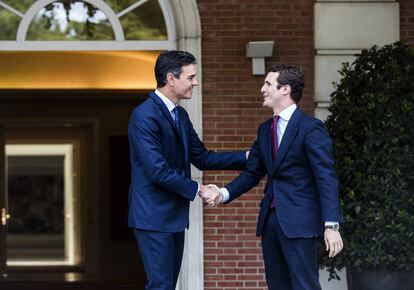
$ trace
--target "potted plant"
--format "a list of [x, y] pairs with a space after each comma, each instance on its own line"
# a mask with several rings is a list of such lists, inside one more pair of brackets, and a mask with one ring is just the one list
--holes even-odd
[[341, 228], [345, 250], [333, 259], [329, 259], [324, 250], [320, 250], [320, 266], [328, 269], [332, 278], [338, 278], [336, 270], [346, 267], [349, 290], [414, 290], [414, 93], [414, 49], [400, 42], [379, 48], [375, 46], [362, 52], [352, 64], [344, 63], [340, 71], [342, 78], [331, 95], [330, 115], [326, 122], [326, 126], [333, 140], [334, 146], [334, 155], [340, 187], [340, 196], [345, 222]]

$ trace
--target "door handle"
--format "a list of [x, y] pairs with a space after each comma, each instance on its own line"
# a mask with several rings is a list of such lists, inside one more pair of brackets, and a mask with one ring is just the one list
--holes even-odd
[[1, 224], [4, 226], [8, 225], [7, 224], [7, 220], [10, 219], [10, 215], [7, 212], [6, 208], [2, 208], [1, 211]]

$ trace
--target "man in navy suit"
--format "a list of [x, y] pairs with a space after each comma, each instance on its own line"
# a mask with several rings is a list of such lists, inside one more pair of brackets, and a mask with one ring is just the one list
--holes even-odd
[[157, 89], [149, 95], [148, 99], [134, 109], [129, 123], [128, 132], [130, 144], [130, 158], [132, 171], [128, 210], [128, 226], [134, 229], [134, 233], [144, 266], [147, 279], [146, 290], [174, 290], [180, 270], [184, 245], [184, 231], [189, 225], [189, 204], [198, 194], [204, 198], [216, 199], [216, 192], [210, 188], [192, 180], [190, 174], [190, 163], [202, 170], [212, 169], [217, 170], [243, 170], [246, 162], [246, 151], [216, 153], [207, 150], [195, 131], [186, 111], [177, 104], [179, 100], [192, 98], [193, 88], [197, 85], [196, 74], [196, 60], [191, 53], [180, 51], [168, 51], [160, 54], [155, 65], [155, 75], [157, 83]]
[[258, 219], [257, 235], [261, 237], [267, 284], [270, 290], [320, 290], [317, 259], [317, 237], [323, 233], [330, 258], [342, 251], [343, 245], [338, 226], [343, 220], [338, 198], [338, 183], [334, 167], [331, 140], [320, 120], [306, 115], [298, 108], [304, 86], [304, 76], [302, 70], [294, 66], [276, 65], [269, 70], [261, 90], [264, 98], [263, 105], [273, 110], [273, 117], [260, 125], [257, 138], [251, 148], [245, 171], [220, 190], [221, 194], [215, 201], [228, 203], [257, 185], [262, 178], [267, 174], [267, 181]]

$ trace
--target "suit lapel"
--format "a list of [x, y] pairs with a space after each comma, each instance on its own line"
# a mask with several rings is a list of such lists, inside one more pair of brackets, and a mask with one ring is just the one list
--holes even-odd
[[290, 147], [298, 132], [298, 124], [301, 118], [302, 112], [298, 109], [296, 109], [292, 115], [290, 120], [289, 121], [283, 136], [281, 143], [280, 143], [274, 164], [274, 171], [275, 173], [278, 169], [285, 156], [289, 150]]
[[168, 121], [176, 134], [177, 134], [178, 138], [180, 138], [180, 134], [171, 115], [171, 114], [166, 106], [160, 98], [153, 92], [150, 95], [154, 101], [160, 108], [164, 116]]

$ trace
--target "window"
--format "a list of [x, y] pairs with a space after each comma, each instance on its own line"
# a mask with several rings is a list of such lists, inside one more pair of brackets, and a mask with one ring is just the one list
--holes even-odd
[[169, 0], [62, 0], [58, 1], [48, 0], [24, 0], [20, 1], [0, 0], [0, 45], [0, 50], [138, 50], [156, 50], [171, 49], [175, 47], [175, 35], [173, 19]]
[[114, 33], [110, 23], [106, 15], [98, 8], [86, 2], [76, 1], [72, 1], [68, 3], [60, 2], [55, 2], [41, 9], [33, 19], [29, 27], [26, 38], [28, 40], [114, 40]]

